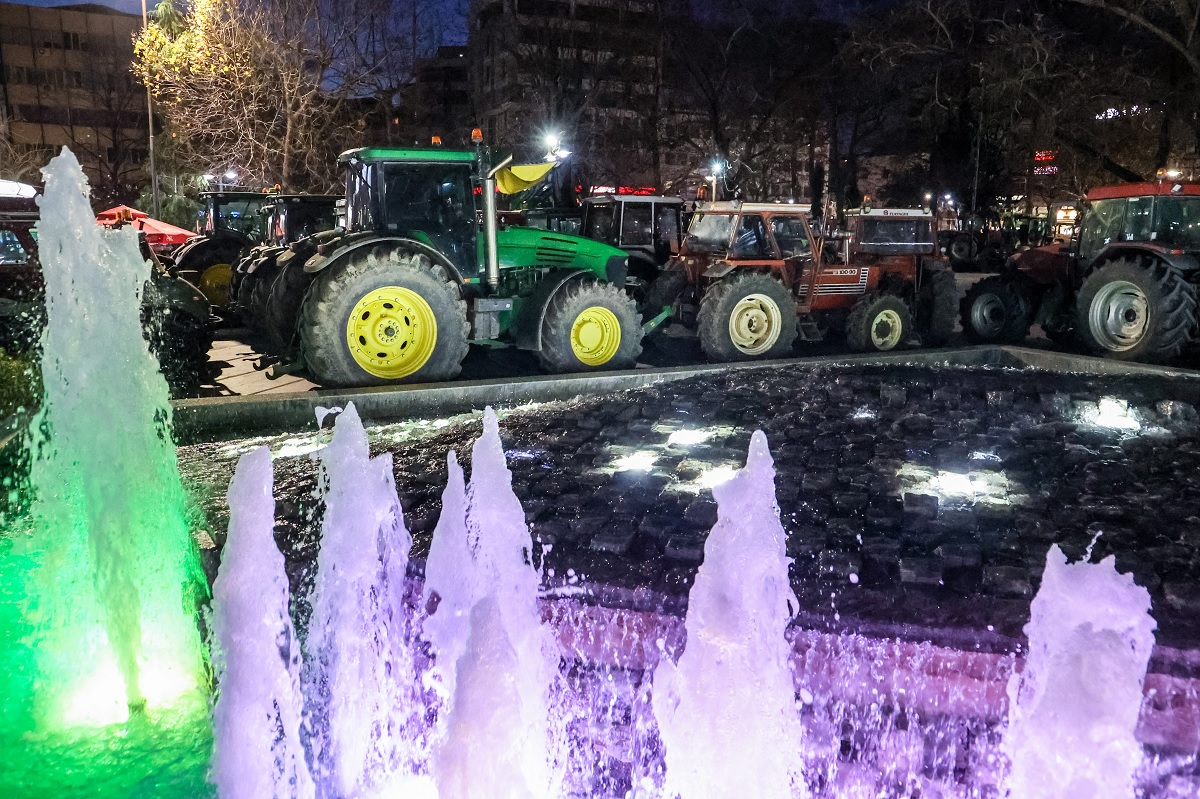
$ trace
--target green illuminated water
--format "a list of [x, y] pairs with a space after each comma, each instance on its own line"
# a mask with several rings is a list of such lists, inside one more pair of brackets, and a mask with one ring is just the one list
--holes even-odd
[[30, 513], [5, 523], [0, 540], [0, 797], [61, 797], [205, 796], [212, 792], [205, 782], [211, 743], [208, 676], [197, 624], [197, 606], [207, 591], [188, 524], [185, 497], [175, 463], [166, 386], [141, 334], [139, 295], [148, 273], [132, 230], [109, 232], [97, 228], [87, 201], [87, 183], [74, 157], [66, 151], [45, 167], [46, 189], [39, 228], [41, 258], [46, 280], [48, 323], [43, 339], [44, 401], [27, 438], [34, 454], [28, 484]]

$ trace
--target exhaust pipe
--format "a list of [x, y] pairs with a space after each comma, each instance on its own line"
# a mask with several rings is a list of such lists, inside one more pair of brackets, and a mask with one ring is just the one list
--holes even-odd
[[499, 270], [497, 234], [496, 184], [495, 175], [512, 162], [514, 156], [510, 155], [489, 171], [484, 179], [482, 188], [484, 196], [484, 220], [486, 263], [486, 278], [489, 286], [493, 291], [498, 288], [500, 275]]

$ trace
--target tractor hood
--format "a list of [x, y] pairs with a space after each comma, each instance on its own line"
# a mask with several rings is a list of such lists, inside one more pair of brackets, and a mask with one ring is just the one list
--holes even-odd
[[534, 228], [511, 227], [497, 232], [497, 240], [501, 269], [529, 267], [546, 268], [583, 268], [603, 276], [602, 268], [611, 258], [627, 259], [627, 253], [613, 246], [592, 240]]

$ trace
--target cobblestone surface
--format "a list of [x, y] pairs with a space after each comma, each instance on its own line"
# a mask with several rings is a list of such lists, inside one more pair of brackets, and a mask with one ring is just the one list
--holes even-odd
[[[585, 400], [515, 409], [501, 418], [515, 489], [525, 508], [550, 587], [588, 587], [603, 604], [681, 611], [717, 512], [709, 487], [743, 463], [751, 431], [764, 429], [776, 460], [778, 500], [794, 560], [793, 582], [803, 608], [801, 623], [818, 628], [880, 631], [921, 638], [940, 628], [975, 635], [976, 646], [1004, 648], [1019, 636], [1050, 545], [1057, 542], [1070, 558], [1116, 556], [1118, 566], [1151, 590], [1161, 645], [1200, 646], [1200, 428], [1194, 384], [1154, 379], [1095, 378], [1026, 371], [883, 368], [744, 371]], [[436, 522], [449, 448], [468, 464], [470, 446], [480, 429], [478, 416], [372, 430], [376, 449], [395, 452], [396, 480], [420, 560]], [[297, 588], [303, 588], [318, 544], [313, 494], [315, 466], [305, 456], [277, 460], [278, 535]], [[214, 531], [224, 529], [223, 496], [234, 456], [246, 446], [209, 444], [180, 448], [180, 460]]]

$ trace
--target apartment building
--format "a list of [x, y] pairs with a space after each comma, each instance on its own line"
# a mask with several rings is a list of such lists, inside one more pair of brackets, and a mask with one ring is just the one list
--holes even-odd
[[98, 197], [125, 198], [143, 178], [143, 166], [148, 155], [146, 93], [129, 72], [133, 57], [132, 39], [141, 26], [141, 18], [95, 4], [69, 5], [45, 8], [0, 2], [0, 169], [17, 170], [22, 164], [41, 163], [68, 145], [83, 165]]

